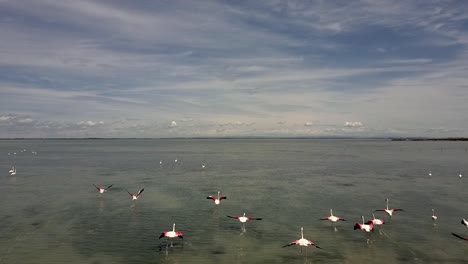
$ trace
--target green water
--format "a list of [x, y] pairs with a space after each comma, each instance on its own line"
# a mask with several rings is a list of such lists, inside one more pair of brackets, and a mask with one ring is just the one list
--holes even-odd
[[[0, 140], [0, 147], [0, 197], [0, 263], [265, 263], [468, 263], [468, 243], [451, 236], [451, 231], [468, 237], [468, 229], [460, 224], [461, 217], [468, 217], [468, 191], [466, 179], [457, 177], [460, 169], [468, 179], [468, 142], [399, 142], [367, 140], [219, 140]], [[368, 219], [374, 210], [385, 206], [385, 198], [390, 198], [390, 207], [404, 208], [405, 212], [396, 212], [391, 219], [384, 213], [378, 211], [376, 215], [388, 222], [371, 234], [368, 242], [366, 234], [352, 227], [363, 215]], [[306, 236], [324, 249], [310, 247], [301, 253], [300, 247], [281, 247], [299, 238], [301, 226]], [[185, 239], [158, 240], [161, 231], [171, 230], [173, 222]], [[240, 222], [225, 215], [241, 215], [245, 212], [249, 216], [260, 217], [264, 220], [247, 222], [243, 231]], [[329, 214], [330, 209], [347, 220], [336, 225], [318, 219]], [[216, 195], [217, 190], [228, 197], [217, 206], [205, 196]], [[138, 201], [133, 202], [126, 191], [137, 192], [141, 187], [146, 189]], [[108, 192], [100, 195], [91, 184], [106, 186], [115, 184]], [[439, 218], [435, 225], [431, 219], [433, 207]], [[18, 174], [11, 177], [7, 171], [14, 165]]]

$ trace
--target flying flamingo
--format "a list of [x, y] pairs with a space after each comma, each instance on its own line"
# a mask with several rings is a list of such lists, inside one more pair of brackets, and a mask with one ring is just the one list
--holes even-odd
[[432, 216], [431, 217], [433, 221], [436, 221], [437, 220], [437, 216], [435, 215], [435, 211], [436, 210], [432, 209]]
[[378, 209], [374, 211], [384, 211], [391, 216], [392, 216], [393, 212], [398, 211], [404, 211], [403, 209], [395, 208], [389, 209], [388, 203], [389, 201], [388, 197], [386, 200], [385, 198], [386, 204], [386, 208], [382, 209]]
[[332, 222], [342, 221], [346, 221], [346, 220], [340, 217], [336, 216], [333, 215], [333, 212], [331, 208], [330, 211], [330, 216], [327, 216], [320, 219], [318, 220], [328, 220]]
[[141, 194], [144, 190], [144, 188], [142, 188], [136, 195], [132, 193], [127, 191], [130, 195], [132, 198], [132, 200], [137, 200]]
[[467, 228], [468, 226], [468, 221], [463, 218], [462, 217], [461, 224], [462, 224], [466, 226]]
[[237, 219], [242, 223], [246, 223], [249, 220], [262, 220], [262, 218], [258, 218], [248, 217], [245, 216], [245, 213], [243, 213], [243, 216], [229, 216], [229, 215], [226, 217]]
[[223, 199], [227, 199], [227, 197], [225, 196], [221, 196], [220, 198], [220, 191], [218, 191], [218, 193], [217, 197], [216, 197], [212, 195], [211, 195], [205, 198], [208, 199], [212, 199], [215, 203], [217, 205], [221, 203], [219, 202]]
[[385, 224], [385, 221], [383, 219], [379, 219], [375, 218], [375, 216], [376, 215], [372, 214], [373, 218], [373, 219], [369, 221], [372, 221], [373, 225], [380, 225]]
[[242, 223], [242, 227], [241, 229], [242, 231], [241, 236], [242, 234], [242, 233], [246, 232], [244, 224], [249, 220], [262, 220], [262, 218], [247, 217], [246, 218], [245, 213], [243, 213], [243, 216], [229, 216], [229, 215], [226, 217], [237, 219]]
[[301, 227], [301, 238], [297, 240], [293, 241], [290, 243], [282, 247], [286, 247], [294, 245], [299, 245], [301, 248], [301, 253], [302, 251], [302, 246], [307, 247], [310, 245], [315, 246], [317, 248], [323, 249], [320, 246], [316, 245], [313, 241], [305, 239], [303, 235], [303, 227]]
[[101, 194], [108, 191], [108, 189], [112, 187], [114, 185], [112, 184], [106, 188], [104, 188], [97, 186], [93, 184], [93, 185], [99, 192]]
[[[13, 167], [13, 171], [9, 174], [12, 176], [15, 176], [16, 174], [16, 169], [17, 168]], [[11, 171], [11, 170], [10, 169], [10, 171]]]
[[354, 231], [355, 230], [359, 229], [364, 231], [368, 233], [372, 231], [373, 231], [374, 224], [372, 220], [370, 220], [366, 223], [365, 224], [364, 217], [363, 215], [362, 218], [362, 224], [360, 223], [355, 223], [354, 227]]
[[172, 231], [163, 231], [159, 237], [160, 240], [163, 237], [173, 238], [178, 237], [182, 239], [183, 239], [183, 237], [182, 232], [178, 231], [175, 231], [175, 224], [174, 222]]
[[12, 165], [12, 169], [9, 170], [9, 173], [13, 173], [15, 169], [14, 165], [13, 167]]

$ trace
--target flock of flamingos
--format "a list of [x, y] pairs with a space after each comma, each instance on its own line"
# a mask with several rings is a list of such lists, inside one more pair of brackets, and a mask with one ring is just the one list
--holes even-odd
[[[373, 232], [375, 226], [385, 224], [385, 220], [376, 218], [373, 213], [373, 219], [366, 221], [362, 215], [362, 222], [355, 223], [354, 230], [361, 230], [367, 233]], [[283, 246], [286, 247], [296, 245], [303, 247], [313, 246], [321, 249], [321, 247], [311, 240], [304, 238], [303, 227], [301, 227], [301, 237]], [[165, 237], [169, 239], [177, 238], [183, 239], [183, 235], [181, 231], [176, 231], [174, 222], [171, 230], [162, 232], [159, 237], [159, 239]], [[260, 218], [246, 216], [244, 212], [242, 216], [234, 216], [226, 215], [230, 218], [236, 219], [242, 223], [242, 229], [244, 232], [244, 222], [255, 220], [263, 220]], [[376, 209], [375, 212], [381, 211], [386, 213], [391, 217], [396, 212], [405, 210], [399, 208], [389, 208], [389, 199], [385, 199], [386, 203], [386, 208]], [[333, 223], [340, 221], [346, 221], [344, 218], [334, 215], [332, 209], [330, 209], [330, 215], [319, 219], [322, 220], [327, 220]], [[227, 196], [220, 196], [220, 191], [218, 191], [217, 196], [213, 195], [207, 196], [206, 199], [213, 200], [215, 205], [219, 205], [223, 199], [227, 199]], [[134, 202], [139, 199], [145, 188], [141, 188], [137, 193], [128, 192]], [[104, 188], [93, 184], [93, 185], [101, 195], [105, 193], [114, 185], [112, 184]], [[468, 241], [468, 238], [458, 234], [452, 233], [453, 236], [463, 240]], [[10, 176], [16, 176], [16, 169], [14, 166], [9, 171]], [[437, 216], [433, 208], [431, 217], [433, 221], [437, 221]], [[461, 224], [468, 227], [468, 221], [462, 217]], [[205, 164], [202, 164], [202, 168], [205, 169]], [[459, 172], [459, 177], [462, 178], [461, 172]], [[429, 176], [432, 176], [432, 172], [429, 172]], [[161, 160], [159, 164], [163, 164]], [[174, 162], [177, 163], [177, 158]]]
[[[385, 220], [376, 218], [372, 213], [373, 219], [366, 221], [362, 215], [362, 223], [355, 223], [354, 230], [361, 230], [367, 233], [373, 232], [375, 226], [385, 224]], [[286, 247], [296, 245], [303, 247], [313, 246], [322, 249], [314, 241], [304, 238], [303, 227], [301, 227], [301, 237], [283, 246]], [[183, 239], [183, 235], [181, 231], [176, 231], [174, 222], [171, 230], [162, 232], [159, 237], [159, 239], [166, 237], [172, 239], [177, 237]], [[247, 216], [244, 212], [242, 216], [234, 216], [226, 215], [230, 218], [236, 219], [242, 223], [242, 229], [244, 232], [244, 222], [255, 220], [262, 220], [262, 218]], [[391, 217], [396, 212], [405, 210], [398, 208], [389, 208], [389, 199], [386, 198], [386, 208], [377, 209], [373, 212], [377, 212], [379, 211], [387, 213]], [[333, 223], [340, 221], [346, 221], [344, 218], [334, 215], [332, 209], [330, 209], [330, 215], [319, 219], [320, 220], [327, 220]], [[219, 205], [223, 199], [227, 199], [227, 196], [220, 196], [220, 191], [218, 191], [217, 195], [211, 195], [205, 198], [208, 199], [213, 200], [215, 205]], [[137, 200], [143, 192], [144, 187], [135, 194], [131, 192], [128, 192], [133, 201]], [[107, 192], [113, 185], [109, 185], [108, 187], [104, 188], [93, 184], [100, 194]], [[468, 238], [452, 232], [452, 235], [463, 240], [468, 241]], [[433, 221], [437, 221], [437, 216], [433, 208], [431, 217]], [[468, 227], [468, 221], [462, 217], [461, 224]], [[201, 168], [205, 168], [204, 163]], [[369, 242], [369, 237], [367, 241]]]

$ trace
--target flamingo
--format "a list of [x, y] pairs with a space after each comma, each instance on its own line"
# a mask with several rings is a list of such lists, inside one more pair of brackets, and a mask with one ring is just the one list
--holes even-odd
[[376, 219], [374, 214], [372, 214], [373, 218], [373, 219], [369, 221], [372, 221], [373, 225], [380, 225], [385, 224], [385, 221], [382, 219]]
[[245, 216], [245, 213], [243, 213], [243, 216], [231, 216], [227, 215], [227, 217], [237, 219], [242, 223], [246, 223], [249, 220], [262, 220], [262, 218], [258, 218], [248, 217]]
[[453, 235], [458, 238], [468, 241], [468, 237], [464, 237], [460, 235], [454, 233], [450, 233]]
[[461, 224], [462, 224], [466, 226], [467, 228], [468, 226], [468, 221], [463, 218], [462, 217]]
[[436, 210], [432, 209], [432, 216], [431, 217], [433, 221], [436, 221], [437, 220], [437, 216], [435, 215], [435, 211]]
[[142, 188], [136, 195], [132, 193], [127, 191], [130, 195], [132, 198], [132, 200], [137, 200], [141, 194], [144, 190], [144, 188]]
[[330, 216], [327, 216], [320, 219], [318, 220], [328, 220], [332, 222], [342, 221], [346, 221], [346, 220], [340, 217], [336, 216], [333, 215], [332, 209], [330, 209]]
[[303, 235], [303, 227], [301, 227], [301, 238], [297, 240], [293, 241], [290, 243], [282, 247], [286, 247], [294, 245], [299, 245], [301, 248], [301, 253], [302, 251], [302, 246], [307, 247], [310, 245], [314, 246], [317, 248], [322, 249], [320, 246], [316, 245], [313, 241], [305, 239]]
[[391, 216], [392, 216], [393, 212], [398, 211], [404, 211], [403, 209], [395, 208], [389, 209], [388, 203], [389, 201], [388, 197], [386, 200], [385, 198], [386, 204], [386, 208], [382, 209], [378, 209], [374, 211], [384, 211]]
[[108, 188], [104, 188], [94, 185], [93, 183], [93, 185], [99, 192], [101, 194], [108, 191], [108, 189], [112, 187], [114, 185], [112, 184], [107, 187]]
[[355, 223], [354, 227], [354, 231], [355, 230], [359, 229], [369, 233], [369, 232], [373, 231], [374, 224], [372, 220], [370, 220], [366, 223], [365, 224], [364, 217], [363, 215], [362, 217], [362, 224], [360, 223]]
[[173, 238], [178, 237], [182, 239], [183, 239], [183, 237], [182, 232], [178, 231], [175, 231], [175, 224], [174, 222], [172, 231], [163, 231], [159, 237], [160, 240], [163, 237]]
[[16, 174], [16, 169], [17, 168], [13, 167], [13, 171], [9, 174], [12, 176], [15, 176]]
[[460, 170], [459, 172], [459, 178], [462, 178], [463, 176]]
[[431, 176], [432, 176], [432, 172], [430, 170], [428, 175]]
[[12, 169], [9, 170], [9, 172], [10, 174], [14, 172], [15, 171], [15, 167], [13, 166], [12, 165]]
[[160, 159], [159, 164], [162, 165], [163, 161], [161, 160]]
[[207, 166], [204, 164], [201, 165], [202, 169], [203, 169]]
[[212, 195], [211, 195], [205, 198], [208, 199], [212, 199], [215, 203], [217, 205], [221, 203], [219, 202], [223, 199], [227, 199], [227, 197], [225, 196], [221, 196], [220, 198], [220, 191], [218, 191], [218, 193], [217, 197], [216, 197]]

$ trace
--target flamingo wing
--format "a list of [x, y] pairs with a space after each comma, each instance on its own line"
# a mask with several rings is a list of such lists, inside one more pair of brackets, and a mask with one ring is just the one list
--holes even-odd
[[377, 209], [373, 212], [380, 211], [386, 211], [386, 209]]
[[403, 209], [397, 208], [395, 208], [391, 210], [395, 211], [405, 211]]
[[137, 196], [139, 196], [144, 190], [144, 188], [143, 188], [138, 192]]
[[281, 247], [286, 247], [298, 244], [298, 240], [296, 240], [286, 245], [285, 245]]
[[239, 219], [239, 216], [231, 216], [227, 215], [227, 217], [237, 219]]
[[216, 197], [212, 196], [208, 196], [208, 197], [205, 198], [208, 199], [216, 200]]
[[321, 247], [317, 245], [313, 242], [312, 241], [308, 241], [308, 244], [311, 245], [315, 246], [316, 248], [323, 249]]
[[127, 191], [130, 196], [133, 197], [135, 195], [132, 193]]
[[262, 220], [262, 218], [258, 218], [248, 217], [247, 216], [248, 220]]
[[361, 229], [361, 225], [362, 226], [360, 223], [356, 223], [354, 226], [354, 230]]
[[219, 199], [219, 200], [226, 199], [228, 198], [225, 196], [221, 196]]
[[160, 236], [159, 237], [160, 240], [162, 237], [165, 237], [167, 232], [162, 232]]
[[102, 187], [97, 186], [94, 184], [92, 185], [98, 190], [102, 189], [100, 188]]
[[453, 233], [450, 233], [456, 237], [461, 239], [464, 240], [468, 241], [468, 237], [463, 237], [457, 234]]
[[183, 239], [183, 237], [182, 232], [176, 232], [176, 236], [182, 239]]
[[104, 189], [107, 190], [113, 186], [113, 184], [110, 185], [106, 188]]

